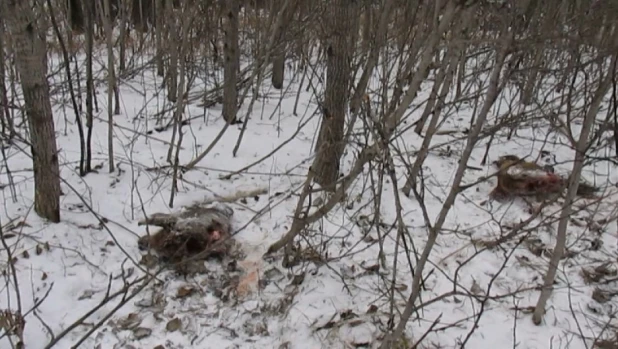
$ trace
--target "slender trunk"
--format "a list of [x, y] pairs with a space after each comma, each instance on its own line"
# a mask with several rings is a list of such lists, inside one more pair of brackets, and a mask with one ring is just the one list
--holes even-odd
[[224, 54], [225, 58], [224, 69], [223, 105], [222, 113], [224, 120], [228, 123], [233, 123], [237, 120], [238, 102], [238, 93], [236, 85], [239, 67], [239, 5], [238, 0], [227, 0], [225, 4], [226, 8], [225, 15], [226, 19], [225, 28], [225, 35]]
[[523, 105], [528, 105], [532, 104], [534, 96], [538, 82], [538, 76], [541, 68], [540, 66], [542, 62], [543, 56], [543, 49], [538, 49], [534, 54], [531, 66], [529, 71], [525, 79], [524, 85], [522, 91], [522, 97], [521, 97]]
[[361, 48], [362, 52], [369, 52], [373, 44], [372, 35], [374, 31], [375, 13], [374, 9], [370, 6], [366, 6], [362, 18]]
[[508, 33], [503, 36], [504, 44], [497, 53], [496, 61], [491, 71], [488, 87], [484, 104], [473, 127], [470, 131], [467, 137], [466, 147], [462, 153], [455, 176], [453, 183], [440, 212], [434, 224], [429, 230], [429, 236], [426, 244], [415, 268], [410, 294], [403, 312], [402, 312], [400, 321], [392, 333], [387, 334], [386, 338], [381, 344], [380, 349], [387, 349], [400, 338], [410, 317], [413, 313], [415, 308], [415, 304], [420, 294], [423, 271], [431, 253], [448, 214], [454, 203], [460, 191], [460, 185], [467, 167], [466, 165], [477, 142], [490, 110], [498, 96], [500, 91], [500, 74], [504, 66], [505, 58], [513, 40], [513, 33]]
[[[370, 36], [369, 49], [369, 54], [362, 74], [350, 103], [350, 109], [353, 114], [360, 109], [363, 94], [364, 95], [370, 79], [378, 62], [380, 49], [385, 43], [384, 39], [388, 28], [389, 21], [392, 15], [392, 11], [394, 7], [395, 0], [388, 0], [385, 4], [381, 14], [377, 30], [374, 36]], [[367, 11], [368, 14], [373, 9], [369, 8]], [[367, 27], [369, 24], [365, 24]]]
[[[285, 0], [281, 6], [281, 11], [277, 13], [273, 11], [271, 13], [276, 14], [275, 18], [275, 24], [272, 31], [268, 37], [266, 43], [263, 54], [259, 54], [249, 81], [255, 81], [256, 90], [262, 84], [262, 77], [264, 74], [264, 68], [266, 65], [268, 56], [272, 53], [273, 47], [276, 41], [278, 28], [281, 27], [286, 15], [290, 9], [290, 6], [294, 6], [294, 0]], [[236, 156], [247, 128], [248, 122], [256, 100], [259, 97], [257, 93], [254, 93], [247, 107], [247, 111], [243, 120], [242, 128], [232, 153], [234, 157]], [[251, 86], [249, 83], [240, 96], [240, 100], [244, 102]]]
[[[397, 126], [406, 112], [406, 110], [401, 108], [397, 108], [396, 105], [410, 105], [417, 95], [424, 80], [428, 70], [432, 62], [435, 50], [442, 36], [451, 26], [453, 20], [456, 14], [460, 13], [461, 9], [457, 3], [449, 1], [444, 10], [439, 22], [431, 33], [421, 54], [419, 63], [415, 73], [413, 74], [407, 90], [400, 103], [395, 103], [403, 92], [402, 87], [397, 87], [389, 109], [393, 111], [391, 116], [386, 121], [387, 132], [390, 134]], [[402, 77], [407, 75], [416, 64], [416, 48], [412, 48], [412, 53], [405, 63]]]
[[133, 0], [132, 13], [132, 21], [136, 30], [141, 33], [146, 33], [148, 30], [148, 24], [145, 15], [146, 11], [145, 10], [148, 6], [147, 2], [152, 0]]
[[352, 46], [349, 42], [354, 23], [352, 19], [357, 4], [346, 0], [331, 0], [327, 6], [327, 16], [326, 23], [328, 40], [325, 44], [327, 57], [327, 73], [322, 122], [316, 146], [316, 157], [311, 168], [315, 175], [315, 182], [319, 184], [325, 189], [331, 191], [335, 191], [335, 184], [339, 176], [339, 167], [344, 148], [343, 135], [345, 119], [349, 97], [349, 89], [351, 73], [351, 51]]
[[275, 89], [282, 89], [285, 73], [285, 63], [288, 41], [284, 34], [290, 23], [294, 15], [298, 1], [293, 0], [284, 11], [282, 19], [276, 29], [276, 39], [275, 48], [272, 57], [272, 76], [271, 80], [272, 84]]
[[86, 24], [87, 28], [86, 33], [86, 120], [87, 131], [86, 144], [86, 155], [85, 172], [88, 173], [92, 171], [92, 141], [93, 121], [94, 93], [93, 70], [94, 20], [94, 8], [91, 0], [84, 0], [86, 15]]
[[81, 106], [78, 102], [78, 98], [73, 83], [73, 78], [70, 65], [70, 59], [69, 54], [58, 25], [52, 6], [51, 0], [47, 0], [47, 5], [49, 12], [52, 26], [62, 50], [64, 67], [67, 77], [68, 86], [72, 104], [74, 110], [80, 145], [80, 151], [79, 172], [80, 176], [84, 176], [86, 174], [85, 169], [85, 140], [82, 120], [80, 115], [81, 111]]
[[69, 22], [71, 30], [76, 34], [80, 34], [84, 33], [85, 27], [83, 10], [82, 9], [82, 5], [79, 0], [67, 0], [67, 9]]
[[462, 88], [465, 78], [465, 72], [467, 59], [466, 55], [466, 51], [465, 49], [461, 52], [458, 65], [457, 75], [456, 94], [456, 99], [460, 99], [462, 95]]
[[[572, 213], [572, 206], [578, 191], [580, 178], [586, 155], [586, 151], [589, 147], [589, 137], [597, 115], [604, 97], [608, 92], [612, 84], [614, 74], [610, 70], [601, 82], [596, 92], [588, 111], [585, 116], [576, 149], [573, 169], [569, 178], [568, 188], [566, 198], [561, 211], [555, 244], [547, 272], [544, 279], [542, 290], [534, 310], [532, 318], [534, 324], [539, 325], [542, 321], [545, 310], [546, 303], [551, 295], [559, 263], [562, 258], [566, 244], [567, 227]], [[614, 55], [610, 67], [611, 70], [616, 71], [617, 55]]]
[[[433, 114], [431, 119], [420, 150], [417, 155], [415, 162], [411, 169], [406, 182], [402, 189], [403, 194], [409, 197], [411, 189], [416, 186], [416, 180], [429, 151], [431, 142], [434, 135], [438, 128], [438, 123], [445, 100], [453, 82], [455, 70], [458, 63], [458, 58], [455, 53], [450, 55], [444, 61], [446, 65], [440, 73], [436, 81], [436, 85], [440, 80], [441, 84], [440, 92], [438, 95], [438, 86], [434, 86], [436, 95], [429, 98], [434, 98], [434, 102], [428, 102], [428, 107], [431, 103], [431, 109]], [[419, 125], [424, 125], [425, 121], [421, 120]], [[422, 114], [428, 117], [430, 113]], [[420, 134], [420, 130], [416, 133]]]
[[168, 20], [166, 22], [168, 26], [168, 38], [169, 38], [167, 47], [169, 56], [169, 65], [167, 71], [167, 100], [173, 103], [176, 102], [178, 83], [178, 44], [177, 46], [178, 38], [178, 29], [176, 23], [173, 6], [170, 1], [166, 1], [166, 12]]
[[5, 46], [5, 38], [4, 23], [1, 13], [0, 16], [0, 102], [1, 106], [0, 115], [0, 119], [2, 122], [2, 133], [11, 140], [15, 135], [15, 131], [13, 125], [13, 121], [9, 109], [9, 104], [6, 86], [6, 76], [5, 69], [6, 65]]
[[60, 178], [57, 145], [47, 77], [47, 46], [44, 33], [39, 27], [39, 22], [33, 10], [31, 1], [23, 0], [4, 0], [3, 11], [6, 15], [7, 26], [12, 34], [16, 68], [19, 74], [24, 98], [25, 111], [30, 131], [31, 148], [33, 163], [35, 189], [34, 198], [34, 210], [40, 216], [53, 222], [60, 222]]
[[[177, 187], [179, 172], [179, 155], [183, 137], [182, 128], [183, 123], [182, 119], [184, 108], [185, 79], [186, 73], [186, 60], [185, 58], [189, 50], [189, 42], [190, 30], [195, 16], [190, 14], [191, 7], [185, 4], [184, 15], [184, 22], [181, 29], [181, 35], [179, 49], [180, 62], [179, 63], [179, 85], [178, 83], [174, 120], [178, 135], [178, 139], [173, 159], [173, 166], [172, 187], [168, 206], [173, 207], [174, 203], [174, 197], [177, 191]], [[186, 18], [186, 14], [189, 14], [190, 18]]]
[[116, 86], [114, 54], [113, 48], [114, 44], [113, 39], [111, 8], [110, 0], [103, 0], [103, 12], [105, 16], [104, 19], [104, 24], [106, 35], [108, 59], [107, 65], [108, 70], [107, 83], [108, 81], [107, 96], [107, 100], [108, 104], [107, 108], [108, 114], [108, 169], [111, 174], [115, 168], [114, 159], [114, 150], [113, 143], [114, 139], [113, 130], [113, 111], [112, 107], [114, 100], [114, 91], [116, 91]]
[[119, 1], [118, 7], [120, 12], [119, 39], [118, 47], [119, 45], [119, 72], [123, 73], [126, 69], [126, 52], [127, 38], [130, 33], [127, 29], [128, 23], [128, 6], [125, 1]]
[[163, 53], [162, 35], [163, 31], [163, 22], [164, 4], [164, 0], [156, 0], [155, 5], [155, 35], [156, 55], [155, 57], [157, 73], [158, 76], [162, 77], [164, 76]]

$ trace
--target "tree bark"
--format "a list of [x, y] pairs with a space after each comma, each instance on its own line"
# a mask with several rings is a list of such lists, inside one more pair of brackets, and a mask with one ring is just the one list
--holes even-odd
[[178, 50], [179, 48], [177, 44], [178, 36], [178, 30], [175, 12], [171, 2], [164, 2], [165, 9], [165, 13], [167, 17], [167, 35], [168, 41], [166, 46], [169, 57], [169, 63], [167, 69], [167, 100], [175, 104], [177, 98], [178, 78]]
[[284, 31], [288, 28], [296, 10], [298, 2], [293, 0], [289, 5], [284, 14], [280, 26], [274, 30], [276, 30], [276, 38], [275, 49], [272, 55], [272, 79], [271, 77], [272, 86], [276, 89], [282, 89], [285, 75], [285, 62], [288, 43], [288, 39], [285, 36]]
[[114, 156], [114, 149], [113, 144], [114, 140], [113, 127], [114, 124], [113, 119], [113, 108], [112, 110], [114, 92], [117, 91], [115, 71], [114, 50], [112, 18], [110, 0], [103, 0], [103, 6], [104, 20], [104, 24], [107, 44], [108, 58], [107, 64], [108, 72], [107, 80], [108, 84], [107, 97], [108, 107], [107, 105], [108, 117], [108, 168], [110, 173], [113, 173], [115, 169]]
[[15, 134], [12, 117], [9, 109], [9, 105], [6, 83], [6, 74], [5, 69], [6, 65], [5, 48], [5, 40], [4, 21], [0, 13], [0, 107], [0, 119], [2, 123], [2, 134], [10, 140]]
[[60, 186], [59, 167], [54, 123], [50, 99], [49, 86], [47, 79], [47, 62], [45, 34], [41, 29], [32, 8], [32, 2], [28, 0], [3, 0], [7, 24], [13, 42], [16, 66], [20, 79], [24, 98], [25, 110], [29, 125], [35, 185], [34, 210], [40, 216], [54, 222], [60, 222], [59, 200], [60, 194]]
[[157, 73], [158, 76], [162, 77], [164, 76], [163, 51], [162, 34], [163, 36], [163, 24], [164, 4], [164, 0], [156, 0], [155, 5], [155, 36], [156, 54], [155, 58]]
[[68, 17], [71, 29], [75, 34], [83, 34], [85, 31], [85, 23], [84, 16], [80, 0], [68, 0], [67, 5]]
[[87, 128], [86, 145], [86, 153], [85, 172], [88, 173], [92, 172], [92, 144], [93, 122], [95, 98], [93, 71], [93, 60], [94, 38], [94, 16], [95, 12], [94, 5], [90, 0], [83, 0], [84, 7], [86, 14], [86, 96], [86, 124]]
[[227, 123], [235, 123], [238, 109], [238, 92], [236, 86], [239, 64], [239, 5], [238, 0], [227, 0], [224, 6], [226, 6], [225, 17], [226, 17], [225, 30], [224, 57], [225, 55], [224, 72], [223, 103], [222, 114]]
[[349, 91], [351, 68], [350, 64], [351, 56], [350, 50], [352, 46], [348, 41], [351, 36], [351, 31], [354, 21], [350, 18], [356, 3], [348, 0], [331, 0], [326, 11], [327, 40], [325, 44], [327, 57], [327, 75], [324, 102], [322, 107], [323, 117], [316, 147], [316, 157], [312, 167], [315, 174], [315, 181], [327, 190], [334, 191], [334, 185], [338, 178], [340, 161], [344, 149], [343, 134], [346, 111], [349, 98]]
[[[120, 14], [119, 33], [120, 38], [118, 42], [119, 50], [119, 70], [122, 74], [126, 69], [126, 52], [127, 40], [130, 34], [128, 26], [129, 19], [128, 12], [128, 4], [124, 2], [120, 2], [118, 5], [118, 10]], [[118, 102], [117, 106], [120, 104]]]

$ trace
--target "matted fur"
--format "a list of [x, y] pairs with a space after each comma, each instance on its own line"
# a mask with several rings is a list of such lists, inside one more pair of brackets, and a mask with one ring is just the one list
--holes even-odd
[[[229, 239], [231, 231], [231, 220], [234, 210], [225, 205], [206, 207], [197, 204], [175, 214], [156, 213], [137, 224], [142, 225], [154, 225], [162, 228], [150, 236], [143, 236], [138, 241], [138, 247], [142, 250], [153, 249], [163, 261], [173, 263], [181, 262], [189, 258], [205, 259], [211, 257], [223, 257], [232, 245], [233, 241]], [[215, 229], [221, 236], [220, 241], [212, 241], [212, 233]]]

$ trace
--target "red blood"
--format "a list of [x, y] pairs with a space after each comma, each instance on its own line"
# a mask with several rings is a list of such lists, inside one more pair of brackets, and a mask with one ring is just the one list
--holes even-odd
[[220, 239], [221, 237], [221, 233], [217, 230], [213, 230], [211, 234], [211, 239], [212, 241], [216, 241]]
[[553, 173], [548, 173], [549, 180], [554, 183], [557, 183], [561, 181], [563, 179], [557, 175]]

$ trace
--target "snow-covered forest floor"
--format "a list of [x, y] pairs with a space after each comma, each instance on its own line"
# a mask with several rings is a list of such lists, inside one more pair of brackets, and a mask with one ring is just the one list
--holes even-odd
[[[418, 200], [400, 194], [407, 175], [403, 163], [395, 163], [397, 188], [384, 171], [370, 166], [352, 185], [345, 201], [303, 233], [306, 256], [298, 266], [283, 268], [280, 253], [263, 259], [267, 248], [289, 230], [299, 194], [311, 164], [320, 121], [320, 112], [313, 89], [299, 88], [300, 75], [291, 64], [283, 90], [273, 90], [268, 79], [263, 83], [236, 156], [231, 155], [243, 124], [230, 126], [222, 138], [196, 167], [181, 174], [173, 209], [169, 205], [173, 174], [167, 159], [173, 127], [158, 131], [157, 118], [169, 123], [172, 115], [160, 79], [152, 69], [141, 70], [137, 75], [120, 81], [121, 114], [114, 116], [114, 155], [117, 169], [107, 173], [107, 99], [103, 71], [97, 84], [97, 108], [92, 137], [92, 163], [97, 172], [80, 178], [77, 168], [80, 153], [76, 124], [66, 91], [55, 90], [53, 102], [62, 178], [61, 223], [49, 224], [33, 214], [33, 174], [29, 148], [23, 143], [5, 144], [0, 179], [3, 208], [0, 216], [5, 243], [0, 262], [5, 282], [0, 293], [0, 309], [21, 309], [26, 321], [24, 338], [28, 349], [44, 348], [67, 330], [55, 347], [68, 348], [80, 342], [83, 348], [325, 348], [375, 347], [382, 332], [388, 328], [391, 296], [403, 308], [410, 289], [413, 268], [429, 233]], [[408, 323], [404, 348], [422, 339], [422, 348], [510, 348], [590, 348], [596, 337], [611, 338], [615, 332], [617, 239], [616, 166], [606, 161], [585, 167], [583, 177], [604, 189], [599, 200], [578, 201], [568, 228], [567, 254], [561, 263], [542, 326], [532, 324], [530, 313], [536, 303], [555, 239], [560, 205], [550, 205], [515, 238], [489, 249], [482, 242], [497, 238], [532, 214], [524, 201], [485, 202], [496, 181], [493, 177], [461, 192], [451, 210], [426, 267], [419, 309]], [[246, 256], [237, 261], [207, 262], [205, 273], [184, 277], [167, 270], [157, 275], [157, 279], [143, 286], [146, 269], [136, 243], [139, 236], [146, 234], [146, 227], [136, 224], [146, 214], [177, 211], [195, 202], [210, 201], [258, 190], [257, 194], [232, 202], [235, 237]], [[572, 168], [573, 150], [546, 126], [532, 123], [519, 127], [509, 140], [501, 130], [492, 143], [486, 165], [481, 164], [487, 140], [477, 143], [462, 183], [472, 183], [496, 171], [490, 163], [506, 153], [535, 158], [543, 151], [540, 161], [554, 165], [563, 174]], [[432, 221], [438, 215], [453, 180], [474, 109], [472, 102], [467, 108], [444, 111], [450, 116], [435, 139], [423, 169], [424, 204]], [[207, 148], [224, 126], [220, 104], [202, 107], [199, 98], [191, 98], [185, 110], [180, 164], [186, 164]], [[404, 123], [403, 132], [393, 143], [411, 162], [423, 139]], [[354, 141], [346, 149], [341, 171], [348, 173], [362, 143], [363, 125], [359, 120]], [[396, 247], [396, 195], [400, 200], [405, 242]], [[488, 119], [489, 126], [508, 110], [509, 93], [504, 93]], [[364, 229], [375, 217], [377, 193], [380, 197], [378, 229]], [[419, 117], [424, 108], [414, 105], [409, 109], [408, 125]], [[189, 97], [199, 96], [206, 87], [197, 81]], [[423, 85], [418, 101], [426, 101], [431, 85]], [[609, 157], [616, 151], [608, 146], [596, 156]], [[0, 339], [0, 348], [10, 348], [8, 335]], [[245, 100], [238, 115], [244, 118], [249, 103]], [[229, 274], [239, 277], [233, 286], [226, 284]], [[386, 293], [393, 279], [396, 283], [393, 295]], [[312, 81], [317, 92], [323, 88], [315, 77]], [[52, 60], [49, 71], [59, 70], [59, 64]], [[381, 249], [386, 262], [380, 265]]]

